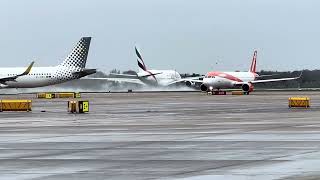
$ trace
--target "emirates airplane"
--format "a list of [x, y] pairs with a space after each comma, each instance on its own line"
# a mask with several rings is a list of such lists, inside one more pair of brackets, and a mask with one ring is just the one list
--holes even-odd
[[95, 73], [97, 69], [87, 69], [85, 68], [90, 45], [91, 37], [82, 37], [76, 45], [71, 52], [65, 59], [62, 63], [56, 66], [50, 67], [32, 67], [34, 62], [25, 70], [24, 68], [0, 68], [0, 88], [32, 88], [45, 86], [57, 84], [76, 79]]
[[196, 83], [193, 83], [195, 78], [196, 79], [200, 77], [185, 78], [181, 78], [180, 74], [177, 71], [173, 70], [162, 70], [148, 69], [144, 62], [140, 52], [136, 46], [135, 48], [135, 52], [137, 57], [137, 61], [139, 69], [139, 71], [136, 75], [120, 74], [111, 74], [112, 77], [104, 78], [87, 78], [90, 79], [105, 80], [109, 81], [118, 82], [123, 82], [137, 84], [147, 86], [168, 86], [173, 85], [179, 83], [186, 83], [187, 86], [191, 86], [195, 84]]
[[242, 90], [247, 94], [248, 94], [254, 90], [254, 84], [261, 83], [284, 81], [295, 80], [300, 78], [302, 74], [298, 77], [286, 78], [272, 79], [260, 80], [256, 79], [263, 76], [259, 76], [256, 72], [256, 69], [257, 51], [254, 51], [254, 53], [252, 61], [251, 66], [248, 72], [220, 72], [218, 71], [208, 72], [204, 78], [200, 87], [202, 91], [212, 92], [215, 91], [220, 91], [220, 89], [234, 88], [241, 87]]

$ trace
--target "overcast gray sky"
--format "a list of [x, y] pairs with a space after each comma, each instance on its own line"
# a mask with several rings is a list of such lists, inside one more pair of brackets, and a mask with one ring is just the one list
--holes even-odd
[[136, 60], [134, 52], [134, 45], [138, 44], [148, 67], [160, 69], [175, 69], [180, 72], [195, 72], [204, 73], [210, 70], [247, 70], [251, 60], [254, 48], [258, 50], [258, 70], [285, 70], [320, 69], [319, 51], [320, 47], [320, 1], [315, 0], [176, 0], [52, 0], [0, 0], [0, 32], [1, 66], [25, 66], [34, 58], [37, 66], [57, 65], [66, 56], [81, 36], [93, 36], [88, 62], [88, 67], [100, 69], [106, 71], [116, 68], [123, 70], [131, 69], [137, 70]]

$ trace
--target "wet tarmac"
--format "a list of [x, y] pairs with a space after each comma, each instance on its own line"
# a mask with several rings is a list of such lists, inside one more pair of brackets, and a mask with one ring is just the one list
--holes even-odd
[[[90, 101], [90, 113], [84, 114], [67, 114], [67, 99], [36, 99], [34, 94], [10, 95], [1, 95], [0, 99], [33, 99], [33, 112], [0, 112], [0, 179], [30, 179], [34, 180], [55, 179], [197, 179], [320, 179], [320, 92], [258, 92], [248, 96], [214, 96], [196, 92], [171, 92], [169, 93], [125, 93], [83, 94], [83, 99]], [[288, 109], [288, 99], [292, 96], [307, 96], [311, 98], [311, 109]]]

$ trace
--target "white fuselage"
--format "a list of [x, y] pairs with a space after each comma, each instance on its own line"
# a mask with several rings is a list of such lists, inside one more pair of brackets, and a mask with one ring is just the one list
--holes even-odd
[[248, 72], [210, 72], [204, 77], [203, 82], [203, 84], [209, 89], [219, 89], [230, 88], [234, 88], [236, 83], [243, 82], [249, 82], [255, 80], [255, 79], [257, 76], [257, 74], [256, 73]]
[[[4, 83], [0, 84], [0, 88], [30, 88], [46, 86], [56, 84], [62, 83], [71, 80], [81, 78], [80, 75], [73, 73], [82, 70], [81, 68], [71, 67], [60, 66], [57, 66], [53, 67], [33, 67], [29, 74], [22, 76], [18, 77], [15, 81], [8, 81]], [[0, 68], [0, 77], [3, 77], [14, 76], [23, 72], [24, 72], [25, 68]]]
[[180, 74], [177, 72], [173, 70], [149, 70], [147, 71], [142, 71], [138, 73], [138, 78], [143, 82], [146, 84], [150, 85], [159, 86], [167, 86], [176, 81], [180, 80], [181, 78]]

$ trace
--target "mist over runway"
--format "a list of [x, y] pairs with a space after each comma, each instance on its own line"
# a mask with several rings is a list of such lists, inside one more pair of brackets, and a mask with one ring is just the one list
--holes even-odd
[[139, 92], [148, 91], [152, 92], [153, 91], [199, 91], [197, 89], [185, 86], [185, 83], [177, 86], [164, 87], [158, 86], [159, 87], [147, 86], [138, 86], [133, 84], [125, 83], [118, 83], [115, 85], [111, 82], [103, 80], [80, 79], [77, 80], [75, 80], [61, 84], [51, 86], [47, 87], [31, 88], [7, 89], [0, 89], [0, 94], [9, 94], [24, 93], [47, 92], [127, 92], [128, 90], [139, 91]]

